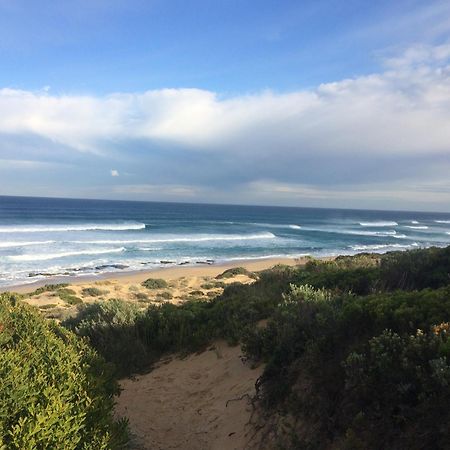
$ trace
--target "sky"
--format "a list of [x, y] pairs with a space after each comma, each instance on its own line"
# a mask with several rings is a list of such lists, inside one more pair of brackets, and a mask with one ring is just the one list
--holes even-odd
[[12, 195], [353, 208], [450, 211], [450, 1], [378, 0], [294, 0], [189, 0], [53, 0], [0, 0], [0, 195]]

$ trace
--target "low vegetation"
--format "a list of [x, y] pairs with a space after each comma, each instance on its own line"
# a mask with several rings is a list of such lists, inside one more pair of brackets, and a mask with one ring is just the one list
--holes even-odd
[[26, 297], [30, 297], [39, 295], [43, 293], [52, 292], [56, 291], [60, 289], [66, 288], [69, 285], [66, 283], [62, 283], [58, 284], [48, 284], [36, 289], [36, 290], [28, 294], [26, 294]]
[[59, 296], [60, 299], [64, 301], [70, 305], [74, 305], [81, 304], [82, 300], [78, 297], [77, 298], [76, 293], [74, 290], [66, 288], [61, 288], [55, 291], [55, 295]]
[[[146, 369], [166, 352], [187, 353], [205, 348], [214, 338], [224, 338], [233, 344], [241, 342], [248, 358], [267, 363], [258, 385], [257, 400], [279, 448], [332, 449], [368, 449], [391, 448], [402, 449], [448, 448], [450, 444], [450, 413], [447, 407], [450, 397], [450, 247], [376, 255], [361, 255], [354, 257], [341, 257], [329, 262], [310, 261], [303, 267], [280, 266], [260, 273], [257, 281], [249, 285], [232, 284], [225, 287], [223, 294], [213, 299], [186, 302], [177, 306], [169, 303], [152, 305], [143, 311], [121, 301], [82, 306], [78, 317], [67, 320], [65, 325], [80, 335], [85, 336], [106, 359], [114, 363], [118, 374], [123, 375]], [[265, 327], [259, 326], [265, 318]]]
[[141, 283], [142, 286], [148, 289], [163, 289], [168, 287], [168, 282], [163, 279], [158, 279], [150, 278]]
[[259, 277], [253, 272], [251, 272], [246, 269], [242, 267], [234, 267], [236, 268], [231, 268], [226, 270], [222, 273], [217, 276], [216, 279], [231, 278], [232, 278], [239, 275], [243, 275], [253, 279], [257, 279]]
[[99, 296], [108, 294], [108, 291], [106, 290], [102, 290], [98, 288], [94, 287], [86, 287], [88, 288], [83, 288], [81, 292], [83, 296], [92, 297], [99, 297]]
[[58, 449], [117, 449], [123, 447], [127, 439], [125, 422], [116, 423], [113, 419], [113, 395], [119, 391], [108, 364], [85, 342], [53, 322], [44, 320], [35, 309], [20, 302], [18, 298], [9, 294], [0, 294], [0, 449], [13, 450]]

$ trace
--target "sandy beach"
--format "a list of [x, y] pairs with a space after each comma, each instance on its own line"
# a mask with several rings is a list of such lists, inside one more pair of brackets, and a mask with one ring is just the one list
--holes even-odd
[[303, 258], [272, 258], [253, 260], [238, 260], [222, 264], [203, 264], [163, 267], [155, 269], [142, 271], [105, 273], [104, 274], [74, 277], [69, 276], [65, 277], [61, 276], [49, 277], [35, 282], [0, 288], [0, 292], [4, 292], [9, 291], [23, 294], [32, 292], [36, 289], [47, 284], [63, 283], [67, 283], [73, 286], [81, 286], [111, 282], [127, 285], [141, 282], [148, 278], [161, 278], [167, 280], [171, 280], [183, 277], [187, 278], [196, 277], [214, 277], [226, 270], [235, 267], [243, 267], [250, 271], [256, 272], [267, 269], [279, 264], [290, 265], [290, 266], [303, 264], [309, 259], [305, 257]]

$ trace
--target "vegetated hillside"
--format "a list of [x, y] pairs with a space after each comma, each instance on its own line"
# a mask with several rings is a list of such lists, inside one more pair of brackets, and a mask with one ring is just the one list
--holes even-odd
[[117, 382], [113, 379], [111, 369], [97, 353], [85, 342], [53, 322], [47, 321], [33, 308], [23, 304], [14, 295], [0, 294], [0, 450], [33, 450], [46, 449], [83, 450], [115, 449], [122, 448], [127, 440], [126, 423], [115, 423], [112, 416], [113, 404], [113, 395], [117, 393]]
[[[292, 268], [281, 266], [261, 273], [254, 285], [230, 285], [219, 298], [209, 301], [190, 301], [178, 306], [166, 304], [139, 311], [121, 301], [82, 306], [78, 317], [67, 321], [66, 325], [80, 335], [87, 336], [96, 349], [108, 360], [116, 364], [117, 373], [121, 375], [148, 367], [164, 353], [177, 351], [186, 352], [202, 349], [214, 338], [225, 338], [232, 343], [242, 342], [248, 357], [266, 362], [267, 366], [257, 386], [257, 398], [263, 418], [264, 445], [279, 445], [283, 448], [331, 449], [407, 449], [450, 448], [450, 421], [448, 405], [450, 400], [450, 247], [385, 254], [341, 257], [329, 262], [310, 261], [305, 267]], [[268, 319], [264, 329], [256, 325], [263, 319]]]

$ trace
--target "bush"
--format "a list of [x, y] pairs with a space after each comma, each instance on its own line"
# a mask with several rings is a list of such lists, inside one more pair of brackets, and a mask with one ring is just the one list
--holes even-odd
[[142, 286], [147, 288], [148, 289], [161, 289], [166, 288], [168, 287], [168, 283], [163, 279], [156, 279], [150, 278], [141, 283]]
[[[189, 352], [204, 349], [213, 339], [222, 338], [231, 343], [243, 342], [245, 352], [251, 358], [268, 362], [258, 385], [258, 397], [271, 419], [282, 413], [292, 425], [289, 432], [277, 429], [280, 448], [337, 449], [365, 449], [394, 448], [398, 450], [434, 448], [445, 449], [450, 447], [448, 428], [450, 420], [445, 408], [448, 403], [450, 340], [445, 336], [450, 330], [450, 247], [443, 249], [417, 250], [408, 255], [397, 252], [384, 255], [362, 255], [338, 258], [329, 262], [309, 261], [305, 267], [279, 267], [261, 272], [256, 283], [227, 285], [221, 295], [211, 300], [191, 301], [178, 305], [166, 303], [159, 306], [152, 305], [145, 311], [131, 310], [129, 305], [119, 302], [109, 309], [98, 305], [83, 306], [79, 317], [66, 322], [78, 333], [88, 337], [96, 349], [108, 360], [117, 364], [118, 373], [125, 374], [146, 368], [166, 352]], [[267, 327], [257, 326], [262, 319], [267, 319]], [[423, 330], [423, 338], [416, 330]]]
[[117, 374], [125, 374], [124, 368], [129, 368], [130, 372], [138, 367], [144, 367], [141, 361], [146, 359], [147, 353], [140, 343], [138, 334], [134, 328], [134, 323], [142, 314], [137, 305], [112, 298], [109, 302], [86, 304], [80, 305], [78, 315], [65, 320], [62, 325], [73, 331], [80, 336], [88, 338], [92, 346], [108, 361], [115, 364]]
[[450, 419], [450, 412], [448, 406], [450, 399], [450, 364], [447, 356], [442, 354], [441, 348], [448, 346], [448, 335], [444, 334], [439, 336], [419, 330], [415, 335], [401, 336], [387, 329], [380, 335], [371, 339], [365, 351], [361, 353], [351, 353], [345, 361], [344, 368], [346, 373], [345, 390], [341, 420], [347, 428], [344, 434], [365, 444], [366, 448], [404, 448], [408, 449], [431, 448], [450, 448], [450, 432], [448, 426]]
[[149, 301], [149, 298], [147, 294], [139, 292], [138, 292], [134, 294], [135, 298], [139, 301], [145, 302]]
[[[419, 383], [412, 371], [418, 370], [422, 373], [434, 364], [434, 360], [442, 358], [440, 367], [445, 368], [450, 347], [448, 340], [428, 336], [430, 330], [447, 330], [445, 323], [450, 320], [450, 286], [436, 290], [427, 289], [419, 292], [399, 291], [368, 296], [339, 295], [305, 286], [292, 286], [290, 294], [286, 295], [264, 329], [249, 329], [244, 339], [244, 350], [249, 357], [268, 361], [261, 380], [261, 398], [266, 408], [283, 408], [303, 424], [303, 429], [294, 434], [299, 446], [321, 448], [343, 439], [347, 443], [340, 448], [354, 448], [349, 444], [361, 441], [365, 449], [390, 448], [404, 449], [415, 448], [447, 448], [443, 446], [414, 447], [415, 430], [421, 426], [430, 431], [430, 443], [436, 437], [435, 428], [428, 426], [444, 413], [439, 408], [434, 413], [427, 402], [429, 388], [447, 400], [447, 389], [431, 383], [432, 374]], [[366, 354], [366, 346], [372, 347], [385, 339], [373, 340], [374, 336], [384, 335], [386, 328], [397, 337], [390, 343], [401, 342], [407, 350], [392, 350], [391, 357], [396, 359], [397, 367], [390, 359], [380, 364], [369, 387], [362, 374], [372, 368], [368, 362], [364, 370], [355, 364]], [[401, 405], [402, 398], [391, 398], [394, 380], [404, 388], [412, 385], [415, 395], [408, 406], [414, 410], [398, 419], [404, 421], [404, 434], [398, 441], [394, 430], [399, 428], [395, 414], [400, 414], [394, 405]], [[424, 330], [428, 337], [422, 342], [418, 336], [415, 341], [408, 340], [411, 335], [415, 336], [417, 328]], [[424, 345], [418, 349], [422, 356], [421, 364], [411, 352], [412, 343]], [[317, 442], [317, 436], [325, 434], [332, 440]], [[446, 439], [450, 436], [441, 431], [438, 440]], [[384, 395], [388, 396], [384, 402], [380, 398]], [[353, 363], [350, 381], [350, 363]], [[413, 362], [406, 362], [409, 356]], [[375, 357], [369, 353], [368, 359]]]
[[112, 415], [114, 394], [119, 392], [108, 365], [86, 343], [53, 322], [46, 321], [31, 307], [18, 303], [13, 295], [1, 294], [0, 299], [0, 448], [24, 450], [55, 448], [92, 450], [122, 448], [126, 440], [125, 423], [114, 423]]
[[272, 313], [275, 309], [282, 293], [289, 285], [284, 274], [276, 273], [272, 274], [268, 273], [262, 279], [251, 285], [230, 285], [226, 287], [223, 294], [213, 299], [199, 302], [191, 300], [179, 305], [168, 304], [152, 305], [145, 311], [140, 310], [134, 305], [117, 299], [104, 304], [82, 305], [77, 317], [68, 319], [62, 324], [80, 335], [88, 338], [96, 350], [107, 360], [115, 364], [117, 372], [121, 376], [148, 369], [163, 353], [176, 351], [184, 353], [205, 348], [214, 338], [223, 338], [232, 343], [238, 343], [245, 330]]
[[37, 290], [25, 295], [28, 297], [39, 295], [45, 292], [49, 292], [56, 291], [62, 288], [65, 288], [69, 285], [66, 283], [62, 283], [58, 284], [48, 284], [36, 289]]
[[205, 295], [203, 291], [199, 290], [196, 290], [189, 292], [189, 295], [195, 297], [201, 297]]
[[74, 290], [65, 288], [61, 288], [56, 291], [56, 293], [60, 298], [62, 300], [71, 305], [75, 305], [83, 303], [81, 299], [75, 295], [76, 293]]
[[244, 275], [254, 279], [258, 279], [257, 275], [253, 272], [251, 272], [246, 269], [242, 267], [234, 267], [236, 268], [231, 268], [226, 270], [222, 273], [216, 276], [216, 279], [227, 278], [231, 278], [240, 275]]
[[165, 300], [169, 300], [173, 298], [173, 297], [172, 293], [166, 291], [158, 294], [157, 297], [159, 299]]
[[93, 287], [89, 287], [87, 288], [83, 288], [82, 291], [82, 295], [85, 296], [97, 297], [102, 295], [106, 295], [108, 292], [108, 291], [97, 289], [99, 288]]

